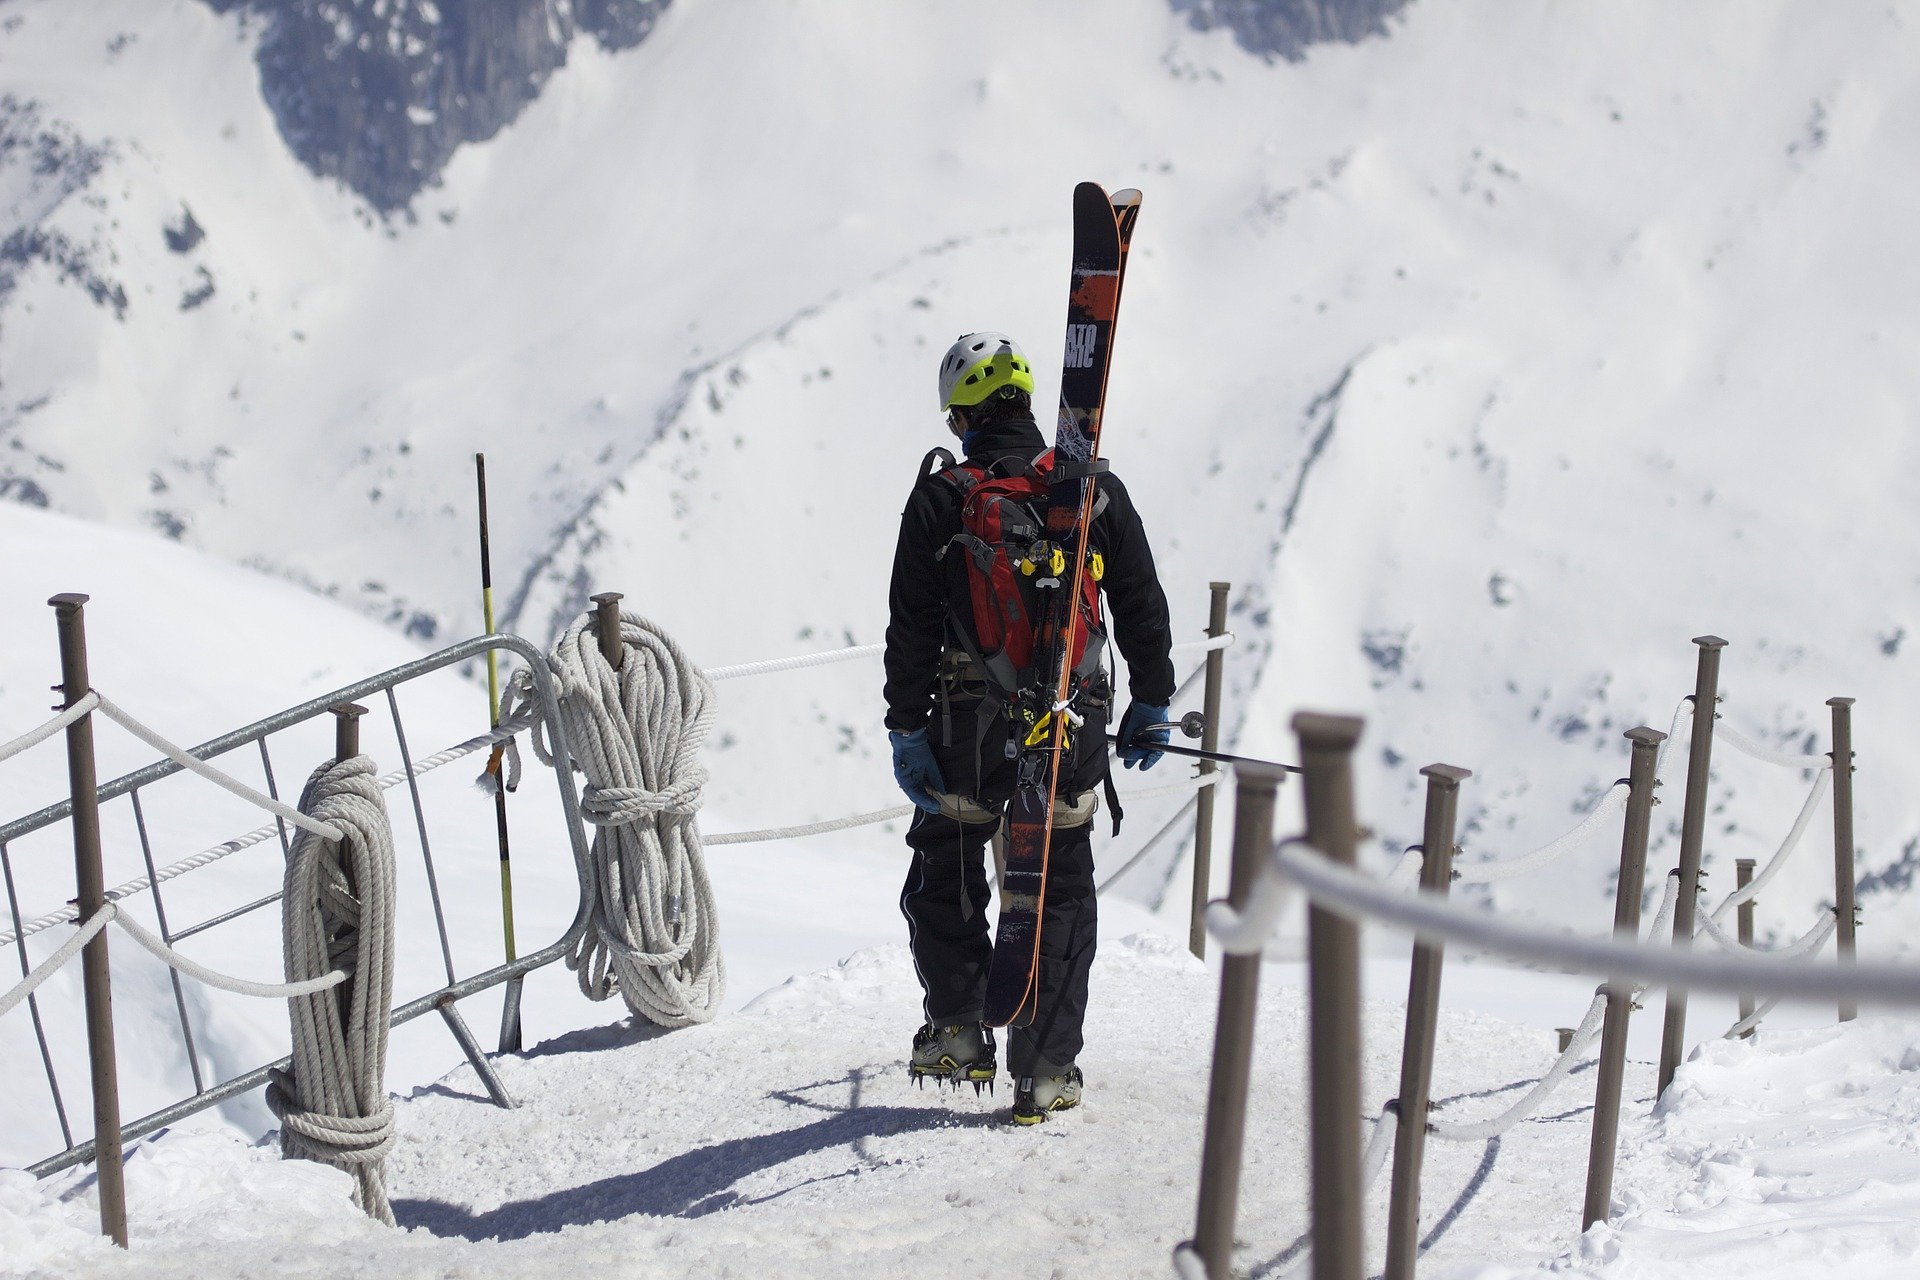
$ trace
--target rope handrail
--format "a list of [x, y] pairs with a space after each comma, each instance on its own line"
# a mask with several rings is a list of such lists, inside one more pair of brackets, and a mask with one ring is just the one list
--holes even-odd
[[[705, 669], [708, 680], [718, 681], [769, 674], [859, 660], [883, 655], [886, 647], [884, 642]], [[1230, 631], [1219, 636], [1172, 644], [1169, 653], [1208, 652], [1227, 649], [1236, 642], [1236, 634]]]
[[1735, 889], [1710, 914], [1710, 922], [1716, 926], [1721, 925], [1728, 913], [1756, 897], [1786, 863], [1804, 835], [1831, 781], [1831, 769], [1822, 769], [1816, 776], [1813, 784], [1790, 830], [1776, 852], [1747, 885]]
[[1257, 952], [1289, 897], [1288, 885], [1300, 885], [1321, 907], [1354, 921], [1374, 920], [1415, 936], [1539, 963], [1560, 971], [1593, 973], [1614, 982], [1637, 981], [1652, 986], [1678, 986], [1727, 994], [1777, 994], [1789, 998], [1821, 1001], [1847, 999], [1904, 1007], [1920, 1007], [1920, 969], [1886, 963], [1788, 963], [1762, 957], [1703, 955], [1693, 951], [1544, 930], [1460, 906], [1427, 891], [1401, 892], [1337, 863], [1297, 837], [1277, 844], [1244, 912], [1218, 900], [1207, 908], [1208, 929], [1224, 949], [1241, 954]]
[[0, 745], [0, 763], [52, 737], [97, 707], [100, 701], [96, 692], [89, 693], [39, 726], [6, 743]]
[[[750, 844], [805, 837], [889, 821], [911, 816], [915, 806], [909, 804], [808, 824], [702, 836], [705, 845]], [[1130, 801], [1195, 791], [1217, 785], [1224, 775], [1217, 772], [1163, 785], [1118, 793], [1122, 799]]]
[[0, 997], [0, 1017], [4, 1015], [28, 997], [55, 972], [73, 959], [84, 947], [117, 914], [117, 908], [109, 902], [97, 912], [64, 944], [51, 956], [29, 972], [22, 981]]
[[[105, 892], [108, 902], [120, 901], [151, 889], [155, 884], [163, 883], [274, 838], [280, 827], [272, 821], [249, 832], [176, 861], [152, 874], [135, 877]], [[412, 768], [389, 772], [376, 781], [383, 792], [479, 751], [511, 739], [531, 726], [535, 717], [529, 714], [503, 721], [500, 726], [414, 762]], [[78, 919], [78, 909], [72, 903], [26, 921], [17, 933], [12, 930], [0, 930], [0, 949], [45, 930]]]
[[1798, 754], [1774, 751], [1728, 725], [1722, 720], [1717, 720], [1714, 731], [1716, 743], [1723, 742], [1753, 759], [1791, 769], [1802, 770], [1831, 770], [1832, 762], [1828, 755]]
[[1747, 944], [1726, 932], [1710, 915], [1701, 919], [1699, 932], [1729, 954], [1766, 956], [1778, 959], [1800, 958], [1817, 952], [1836, 925], [1836, 914], [1831, 908], [1824, 910], [1812, 926], [1798, 938], [1779, 947], [1764, 947]]
[[335, 825], [314, 820], [293, 807], [262, 793], [189, 753], [139, 721], [96, 690], [99, 711], [180, 767], [190, 771], [254, 805], [322, 838], [337, 841], [343, 838], [343, 832]]
[[107, 902], [51, 956], [33, 969], [23, 981], [0, 997], [0, 1017], [9, 1012], [75, 956], [109, 923], [117, 925], [132, 939], [166, 965], [217, 989], [259, 998], [293, 998], [329, 989], [346, 980], [348, 974], [337, 968], [313, 980], [287, 984], [260, 983], [216, 971], [186, 957], [123, 912], [116, 903]]
[[[1722, 1038], [1738, 1038], [1755, 1029], [1782, 1001], [1782, 996], [1775, 995], [1757, 1005], [1753, 1012], [1738, 1020], [1723, 1034]], [[1805, 948], [1803, 954], [1811, 956], [1818, 954], [1835, 931], [1838, 921], [1836, 915], [1829, 913], [1826, 919], [1820, 922], [1810, 936], [1814, 939], [1810, 947]]]
[[[1565, 1082], [1602, 1030], [1609, 992], [1604, 983], [1595, 993], [1586, 1012], [1556, 1060], [1528, 1092], [1502, 1112], [1479, 1122], [1452, 1124], [1431, 1120], [1427, 1131], [1436, 1139], [1459, 1142], [1480, 1141], [1500, 1136], [1532, 1116]], [[1677, 871], [1667, 876], [1662, 903], [1645, 935], [1654, 940], [1668, 933], [1678, 900], [1679, 878]], [[1632, 994], [1637, 995], [1645, 986], [1637, 984]]]
[[1455, 880], [1462, 883], [1489, 883], [1525, 875], [1550, 865], [1585, 843], [1595, 828], [1625, 812], [1629, 788], [1623, 779], [1611, 785], [1584, 817], [1571, 829], [1554, 840], [1528, 853], [1505, 859], [1455, 864]]
[[211, 969], [179, 953], [112, 904], [107, 905], [117, 911], [112, 921], [162, 963], [207, 985], [239, 995], [267, 999], [291, 999], [329, 989], [346, 980], [349, 974], [337, 967], [313, 979], [292, 983], [263, 983], [237, 977]]

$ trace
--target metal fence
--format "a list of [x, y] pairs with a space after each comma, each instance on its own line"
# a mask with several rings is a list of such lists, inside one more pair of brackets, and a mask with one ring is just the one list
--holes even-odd
[[[503, 1026], [516, 1021], [520, 989], [527, 974], [564, 957], [586, 930], [588, 846], [555, 684], [542, 654], [524, 639], [496, 633], [466, 640], [427, 657], [333, 691], [192, 748], [186, 753], [198, 761], [256, 756], [269, 796], [280, 800], [274, 745], [276, 738], [362, 699], [383, 703], [402, 768], [380, 780], [384, 788], [406, 787], [445, 978], [396, 1005], [391, 1025], [399, 1026], [432, 1011], [438, 1013], [497, 1104], [512, 1105], [459, 1009], [460, 1000], [504, 985]], [[433, 832], [418, 780], [424, 773], [491, 746], [516, 728], [511, 725], [420, 760], [412, 755], [397, 690], [430, 674], [486, 654], [499, 649], [522, 659], [531, 675], [535, 705], [545, 729], [576, 879], [582, 888], [574, 918], [557, 939], [506, 962], [463, 975], [456, 960], [433, 854]], [[147, 874], [105, 894], [110, 901], [150, 892], [161, 938], [170, 946], [241, 921], [281, 900], [277, 891], [177, 928], [166, 906], [167, 881], [256, 844], [277, 840], [285, 853], [289, 836], [281, 820], [164, 867], [145, 798], [157, 783], [183, 771], [184, 765], [167, 758], [97, 786], [100, 804], [124, 800]], [[178, 973], [172, 971], [174, 1028], [191, 1069], [192, 1091], [120, 1127], [121, 1140], [131, 1140], [264, 1085], [271, 1070], [288, 1066], [286, 1057], [209, 1080], [196, 1041], [196, 1025]], [[26, 938], [76, 916], [72, 907], [30, 920], [23, 918], [12, 853], [23, 840], [72, 823], [75, 809], [70, 798], [0, 826], [0, 862], [12, 930], [0, 943], [14, 945], [22, 977], [29, 973]], [[93, 1159], [92, 1138], [76, 1139], [38, 995], [27, 997], [47, 1092], [64, 1146], [28, 1167], [41, 1176]]]

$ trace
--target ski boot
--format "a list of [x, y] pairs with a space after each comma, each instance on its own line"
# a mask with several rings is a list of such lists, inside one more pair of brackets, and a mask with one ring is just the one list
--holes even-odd
[[1036, 1066], [1036, 1074], [1019, 1079], [1011, 1119], [1017, 1125], [1033, 1125], [1045, 1121], [1051, 1113], [1070, 1109], [1080, 1104], [1084, 1078], [1079, 1068], [1073, 1065], [1055, 1069], [1043, 1063]]
[[945, 1026], [925, 1025], [915, 1034], [909, 1068], [910, 1077], [919, 1085], [929, 1079], [958, 1088], [961, 1083], [972, 1083], [977, 1096], [983, 1088], [991, 1092], [997, 1071], [995, 1043], [991, 1029], [977, 1021]]

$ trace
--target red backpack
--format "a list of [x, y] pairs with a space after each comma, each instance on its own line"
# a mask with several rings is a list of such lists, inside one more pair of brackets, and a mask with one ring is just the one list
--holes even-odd
[[[950, 465], [937, 474], [961, 494], [961, 529], [939, 553], [943, 560], [950, 553], [962, 556], [967, 584], [966, 608], [953, 607], [962, 646], [982, 669], [999, 699], [1006, 701], [1031, 680], [1035, 629], [1044, 583], [1064, 582], [1072, 547], [1057, 547], [1046, 540], [1045, 519], [1054, 454], [1051, 448], [1031, 460], [1005, 459], [989, 467], [974, 463]], [[1098, 598], [1105, 565], [1099, 552], [1089, 549], [1088, 571], [1081, 575], [1080, 622], [1074, 629], [1070, 661], [1078, 680], [1099, 671], [1105, 637]], [[1096, 512], [1105, 499], [1096, 492]]]

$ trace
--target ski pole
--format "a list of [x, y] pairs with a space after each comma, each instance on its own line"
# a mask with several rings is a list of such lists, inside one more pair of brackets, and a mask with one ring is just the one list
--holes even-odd
[[[498, 741], [491, 751], [485, 773], [492, 781], [498, 842], [504, 950], [506, 963], [511, 964], [517, 960], [515, 937], [505, 781], [501, 767], [507, 743]], [[476, 453], [483, 617], [486, 635], [495, 634], [490, 558], [490, 541], [484, 453]], [[503, 1005], [500, 1044], [500, 1052], [518, 1052], [521, 1047], [520, 1006], [520, 984], [517, 979], [507, 984]], [[498, 729], [501, 718], [497, 650], [489, 648], [486, 654], [491, 728]]]
[[[1233, 765], [1243, 765], [1282, 770], [1294, 773], [1304, 772], [1300, 766], [1175, 745], [1168, 743], [1153, 743], [1148, 749], [1184, 757]], [[1204, 731], [1205, 719], [1201, 712], [1195, 711], [1188, 713], [1178, 722], [1163, 722], [1138, 728], [1134, 735], [1148, 732], [1177, 729], [1190, 738], [1199, 736]], [[1134, 744], [1133, 739], [1123, 742], [1117, 734], [1107, 734], [1107, 739], [1114, 747], [1123, 749]]]

